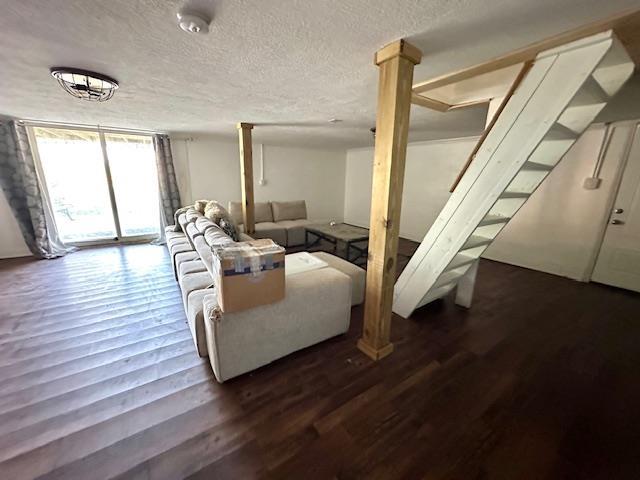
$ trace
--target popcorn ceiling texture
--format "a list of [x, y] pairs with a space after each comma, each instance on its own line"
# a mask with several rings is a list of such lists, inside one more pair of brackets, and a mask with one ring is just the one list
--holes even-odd
[[[254, 131], [255, 141], [327, 148], [359, 147], [373, 144], [369, 128], [375, 124], [377, 70], [372, 61], [375, 50], [392, 41], [405, 36], [424, 51], [423, 64], [416, 68], [416, 81], [482, 61], [553, 34], [637, 5], [637, 0], [485, 0], [206, 0], [186, 2], [214, 16], [209, 36], [189, 36], [177, 28], [175, 14], [185, 3], [172, 0], [11, 0], [2, 4], [0, 15], [0, 114], [31, 119], [157, 130], [181, 134], [205, 134], [235, 137], [235, 122], [244, 121], [260, 124]], [[443, 114], [412, 107], [411, 141], [476, 134], [483, 128], [485, 111], [483, 107]], [[79, 101], [65, 93], [49, 75], [48, 68], [61, 65], [95, 70], [115, 77], [122, 86], [113, 99], [103, 105]], [[330, 118], [344, 119], [342, 123], [328, 124]]]

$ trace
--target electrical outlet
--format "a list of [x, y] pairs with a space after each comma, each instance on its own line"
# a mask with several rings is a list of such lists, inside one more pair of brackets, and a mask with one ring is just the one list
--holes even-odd
[[583, 184], [583, 188], [589, 190], [593, 190], [598, 189], [601, 183], [601, 179], [599, 178], [593, 177], [589, 177], [585, 179]]

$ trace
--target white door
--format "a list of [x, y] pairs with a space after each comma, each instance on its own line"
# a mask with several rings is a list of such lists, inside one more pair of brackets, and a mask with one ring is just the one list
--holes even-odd
[[624, 170], [619, 188], [600, 251], [592, 277], [593, 281], [640, 292], [640, 124], [637, 124], [633, 133], [632, 143]]

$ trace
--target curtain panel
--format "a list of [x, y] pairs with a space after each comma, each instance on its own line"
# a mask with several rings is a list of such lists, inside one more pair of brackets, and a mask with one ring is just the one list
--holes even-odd
[[[154, 135], [153, 142], [156, 154], [156, 158], [161, 206], [161, 215], [162, 225], [167, 225], [172, 224], [173, 220], [174, 212], [181, 207], [181, 203], [171, 150], [170, 138], [166, 135]], [[161, 236], [164, 236], [164, 226], [161, 229]]]
[[59, 257], [73, 250], [67, 248], [50, 235], [51, 231], [55, 232], [55, 226], [44, 198], [34, 162], [26, 127], [13, 120], [1, 120], [0, 125], [0, 186], [16, 219], [24, 239], [29, 249], [36, 257], [49, 259]]

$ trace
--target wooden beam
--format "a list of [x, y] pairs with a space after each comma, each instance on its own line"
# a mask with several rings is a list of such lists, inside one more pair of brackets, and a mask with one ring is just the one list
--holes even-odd
[[417, 105], [422, 106], [427, 108], [441, 112], [446, 112], [452, 108], [452, 106], [446, 103], [436, 100], [414, 93], [413, 93], [411, 97], [411, 103]]
[[370, 231], [363, 333], [357, 347], [371, 358], [377, 360], [391, 353], [394, 345], [390, 342], [390, 332], [402, 195], [411, 102], [414, 65], [420, 62], [422, 55], [418, 49], [402, 39], [385, 47], [376, 54], [375, 62], [379, 67], [378, 99], [370, 226]]
[[240, 163], [242, 198], [242, 210], [245, 232], [249, 235], [253, 234], [255, 230], [254, 197], [253, 182], [252, 136], [251, 131], [253, 128], [253, 124], [247, 123], [238, 123]]
[[553, 48], [605, 31], [613, 29], [635, 63], [640, 65], [640, 10], [634, 8], [615, 15], [548, 38], [521, 48], [479, 64], [421, 82], [413, 86], [414, 93], [419, 93], [434, 89], [516, 64], [531, 61], [541, 52]]

